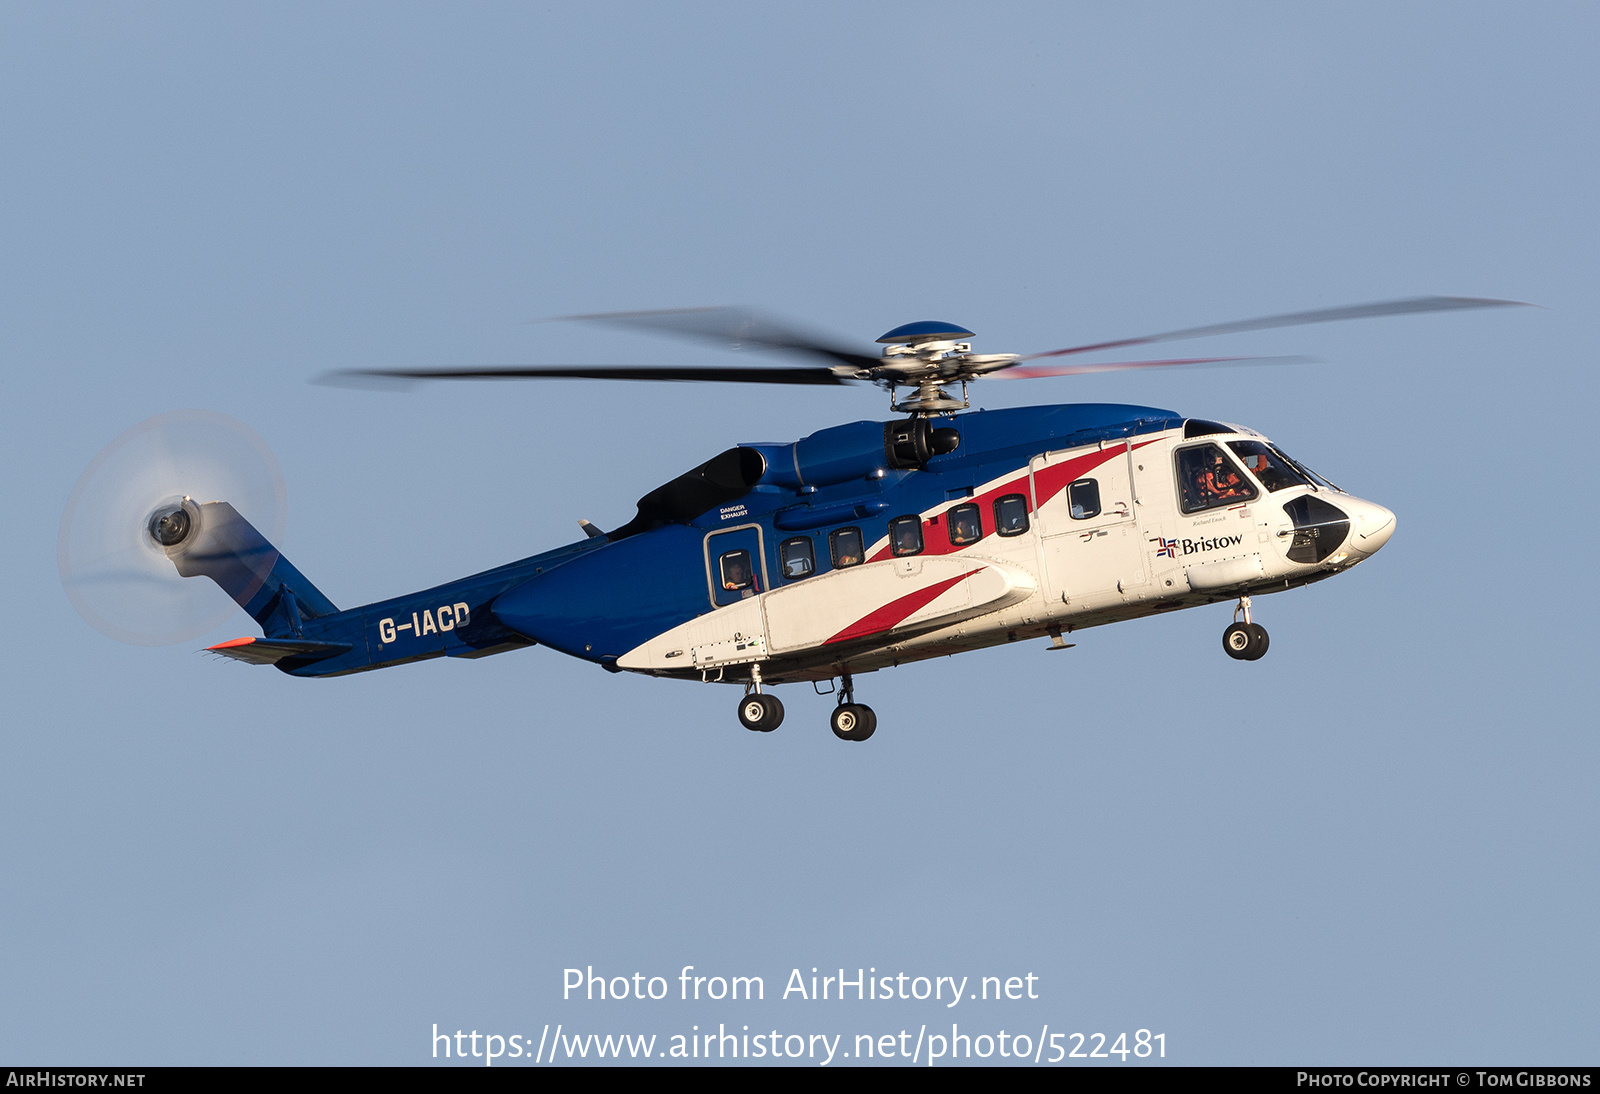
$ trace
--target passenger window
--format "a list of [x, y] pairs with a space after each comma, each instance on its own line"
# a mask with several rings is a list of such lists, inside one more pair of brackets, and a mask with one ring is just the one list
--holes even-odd
[[1228, 443], [1233, 452], [1242, 459], [1246, 466], [1270, 493], [1293, 486], [1310, 485], [1308, 481], [1261, 441], [1234, 441]]
[[722, 588], [727, 591], [754, 589], [754, 579], [750, 551], [742, 549], [725, 553], [720, 556], [719, 564]]
[[830, 535], [830, 544], [833, 566], [838, 569], [862, 564], [864, 552], [861, 530], [855, 526], [837, 530]]
[[952, 546], [962, 546], [976, 542], [982, 538], [983, 534], [980, 509], [978, 505], [969, 503], [957, 506], [948, 511], [946, 516], [949, 541]]
[[1019, 535], [1028, 532], [1029, 526], [1027, 499], [1021, 494], [1010, 494], [997, 499], [994, 503], [996, 531], [1002, 537]]
[[1069, 497], [1070, 514], [1073, 519], [1087, 519], [1097, 516], [1101, 511], [1098, 483], [1095, 479], [1082, 479], [1070, 484], [1068, 491]]
[[1258, 493], [1217, 444], [1204, 444], [1178, 450], [1175, 456], [1182, 512], [1191, 513], [1217, 507], [1232, 505], [1255, 498]]
[[786, 579], [795, 580], [810, 576], [815, 570], [814, 548], [810, 537], [801, 536], [786, 540], [780, 546], [780, 569]]
[[896, 556], [907, 556], [920, 554], [924, 547], [920, 516], [903, 516], [892, 519], [889, 523], [889, 536], [892, 554]]

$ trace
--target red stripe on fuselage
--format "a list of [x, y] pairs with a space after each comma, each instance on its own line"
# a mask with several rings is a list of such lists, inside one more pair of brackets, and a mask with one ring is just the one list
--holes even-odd
[[[1032, 489], [1026, 472], [967, 501], [978, 503], [983, 539], [995, 532], [993, 502], [1009, 494], [1022, 494], [1029, 502], [1029, 512], [1034, 513], [1071, 483], [1112, 458], [1127, 453], [1128, 445], [1124, 442], [1115, 447], [1092, 452], [1060, 464], [1044, 467], [1032, 476]], [[974, 543], [956, 546], [949, 543], [948, 529], [940, 530], [937, 515], [922, 521], [924, 548], [921, 554], [942, 555], [959, 552]], [[891, 545], [886, 541], [883, 546], [871, 554], [868, 561], [876, 561], [891, 557]], [[1147, 441], [1133, 445], [1134, 451], [1154, 441]], [[950, 503], [949, 508], [966, 503], [959, 499]]]
[[981, 571], [985, 567], [979, 566], [967, 572], [914, 591], [889, 602], [827, 639], [824, 644], [830, 644], [880, 633], [889, 630], [932, 601], [959, 582]]

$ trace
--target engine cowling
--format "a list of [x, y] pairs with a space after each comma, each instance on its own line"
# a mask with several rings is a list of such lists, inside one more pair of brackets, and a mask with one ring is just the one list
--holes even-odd
[[923, 469], [932, 457], [955, 451], [961, 441], [959, 431], [952, 427], [934, 428], [925, 417], [884, 423], [865, 421], [823, 429], [791, 445], [751, 445], [766, 458], [767, 468], [761, 482], [791, 488], [828, 486], [868, 477], [875, 471]]

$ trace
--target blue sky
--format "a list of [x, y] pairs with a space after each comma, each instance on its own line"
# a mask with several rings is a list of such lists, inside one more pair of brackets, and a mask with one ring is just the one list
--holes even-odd
[[[951, 1020], [927, 1004], [563, 1003], [564, 967], [675, 976], [682, 966], [765, 977], [770, 997], [795, 967], [1039, 977], [1040, 998], [966, 1013], [974, 1028], [1165, 1032], [1170, 1059], [1187, 1063], [1592, 1063], [1597, 999], [1597, 749], [1586, 678], [1594, 667], [1593, 458], [1582, 422], [1595, 393], [1597, 15], [1581, 4], [1137, 5], [55, 5], [0, 11], [0, 328], [4, 333], [7, 585], [0, 830], [0, 1055], [45, 1063], [413, 1063], [428, 1060], [430, 1026], [537, 1035], [541, 1027], [670, 1034], [724, 1022], [854, 1036]], [[78, 619], [56, 581], [54, 527], [75, 479], [104, 444], [150, 414], [201, 406], [243, 419], [274, 447], [291, 491], [286, 554], [341, 607], [423, 587], [577, 538], [576, 519], [621, 524], [642, 493], [737, 441], [790, 440], [836, 422], [884, 415], [879, 392], [571, 383], [370, 393], [310, 385], [324, 369], [530, 362], [731, 363], [733, 355], [634, 333], [527, 321], [579, 311], [757, 304], [866, 343], [900, 322], [936, 317], [978, 331], [977, 349], [1022, 352], [1260, 314], [1427, 293], [1508, 297], [1543, 307], [1246, 334], [1192, 345], [1197, 353], [1310, 354], [1316, 365], [980, 385], [979, 405], [1123, 400], [1250, 424], [1338, 483], [1396, 510], [1400, 529], [1381, 555], [1344, 577], [1257, 603], [1274, 643], [1265, 661], [1235, 665], [1219, 649], [1225, 605], [1084, 633], [1068, 655], [1029, 644], [876, 674], [859, 682], [880, 723], [870, 746], [843, 746], [826, 731], [827, 700], [792, 692], [778, 733], [740, 730], [731, 689], [612, 676], [544, 649], [313, 682], [192, 652], [254, 629], [243, 613], [204, 641], [153, 649], [117, 645]]]

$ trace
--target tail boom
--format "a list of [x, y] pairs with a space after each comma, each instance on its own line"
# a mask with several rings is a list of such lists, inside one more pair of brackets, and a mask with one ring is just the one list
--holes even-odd
[[195, 527], [182, 541], [165, 548], [181, 576], [210, 578], [259, 622], [264, 636], [241, 638], [210, 647], [209, 653], [252, 664], [271, 664], [290, 675], [305, 676], [341, 675], [443, 656], [476, 658], [536, 644], [534, 639], [507, 626], [496, 617], [491, 606], [501, 594], [606, 542], [591, 539], [427, 590], [341, 611], [226, 501], [197, 506], [185, 499]]

